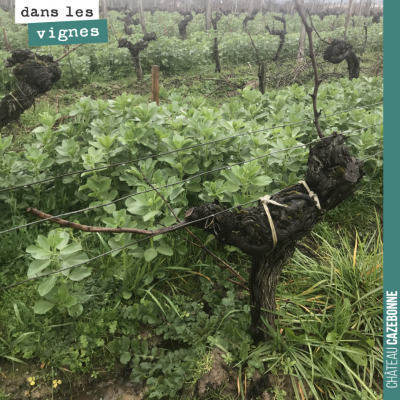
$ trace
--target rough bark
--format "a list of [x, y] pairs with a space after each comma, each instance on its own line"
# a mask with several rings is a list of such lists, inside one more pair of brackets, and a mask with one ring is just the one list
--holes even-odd
[[375, 14], [374, 14], [372, 19], [372, 23], [380, 23], [380, 20], [381, 14], [379, 13]]
[[34, 53], [29, 50], [14, 50], [11, 57], [6, 60], [5, 66], [9, 68], [15, 66], [13, 73], [18, 82], [17, 87], [13, 92], [5, 96], [0, 102], [0, 128], [15, 120], [19, 119], [23, 112], [31, 107], [34, 103], [36, 98], [52, 89], [53, 84], [59, 80], [61, 76], [61, 70], [58, 63], [53, 60], [53, 56], [49, 55], [41, 55]]
[[364, 21], [364, 27], [365, 37], [364, 44], [361, 54], [362, 56], [366, 50], [368, 37], [368, 29], [366, 24]]
[[266, 82], [266, 64], [265, 62], [261, 62], [259, 65], [259, 70], [258, 74], [259, 82], [259, 89], [262, 94], [265, 94]]
[[256, 13], [257, 15], [257, 10], [253, 10], [253, 11], [251, 15], [246, 15], [246, 16], [243, 21], [243, 29], [247, 29], [247, 25], [248, 21], [256, 19], [255, 18]]
[[139, 55], [141, 51], [148, 47], [150, 41], [156, 40], [157, 36], [155, 32], [150, 32], [152, 33], [145, 34], [142, 39], [137, 42], [133, 44], [125, 38], [120, 38], [118, 41], [118, 48], [128, 48], [132, 58], [134, 64], [138, 80], [143, 79], [143, 74], [140, 61]]
[[212, 18], [211, 22], [214, 30], [217, 31], [218, 29], [217, 24], [220, 19], [221, 19], [222, 15], [223, 14], [218, 11], [217, 10], [215, 18]]
[[216, 65], [215, 68], [215, 73], [217, 73], [221, 72], [221, 67], [219, 55], [218, 43], [218, 39], [216, 36], [214, 39], [214, 57]]
[[339, 64], [345, 59], [348, 65], [349, 77], [350, 81], [351, 80], [359, 77], [360, 69], [360, 63], [358, 58], [354, 52], [352, 46], [348, 43], [344, 41], [336, 39], [333, 39], [329, 46], [325, 49], [324, 53], [323, 58], [327, 61], [334, 64]]
[[286, 262], [294, 253], [296, 242], [310, 233], [317, 222], [324, 217], [325, 213], [337, 206], [356, 191], [364, 174], [362, 168], [364, 162], [352, 156], [344, 143], [344, 137], [336, 132], [323, 139], [311, 148], [305, 180], [310, 189], [318, 196], [322, 211], [317, 208], [316, 204], [302, 184], [293, 185], [271, 196], [271, 199], [288, 207], [280, 207], [269, 204], [269, 208], [277, 235], [277, 244], [274, 249], [271, 229], [263, 207], [247, 208], [233, 212], [229, 211], [216, 215], [226, 208], [216, 203], [208, 203], [189, 209], [185, 215], [185, 221], [190, 222], [201, 218], [210, 217], [194, 225], [213, 235], [220, 243], [237, 247], [244, 253], [253, 257], [249, 284], [252, 322], [251, 331], [255, 341], [266, 340], [270, 336], [260, 329], [262, 316], [274, 330], [275, 328], [275, 315], [265, 310], [276, 311], [275, 292], [278, 281]]
[[268, 30], [271, 35], [275, 35], [280, 37], [280, 42], [276, 53], [273, 59], [273, 61], [277, 61], [285, 42], [286, 30], [286, 21], [284, 16], [282, 14], [282, 17], [276, 16], [274, 16], [274, 19], [279, 21], [283, 23], [283, 30], [279, 30], [274, 28], [270, 29], [268, 25], [266, 25], [266, 29]]
[[193, 19], [193, 16], [189, 11], [188, 15], [185, 16], [184, 19], [179, 22], [178, 25], [179, 30], [181, 37], [182, 40], [186, 40], [187, 38], [187, 34], [186, 30], [187, 26]]
[[124, 23], [124, 30], [127, 35], [131, 35], [132, 33], [132, 28], [129, 26], [131, 25], [135, 25], [135, 26], [140, 24], [140, 19], [134, 18], [136, 19], [133, 18], [134, 12], [132, 11], [128, 11], [124, 17], [124, 18], [117, 17], [117, 19], [123, 21]]

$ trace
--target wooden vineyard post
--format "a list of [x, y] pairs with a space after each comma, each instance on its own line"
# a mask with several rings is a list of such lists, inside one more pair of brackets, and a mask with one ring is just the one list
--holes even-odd
[[103, 6], [103, 14], [105, 19], [108, 13], [108, 6], [107, 1], [109, 0], [102, 0]]
[[215, 68], [215, 72], [221, 72], [221, 68], [219, 56], [218, 41], [217, 37], [215, 37], [214, 40], [214, 56], [216, 65]]
[[365, 3], [364, 16], [368, 17], [370, 15], [370, 11], [372, 0], [367, 0], [366, 5]]
[[[297, 54], [297, 63], [302, 63], [304, 59], [305, 49], [305, 45], [306, 31], [305, 26], [302, 21], [301, 24], [301, 29], [299, 43]], [[304, 0], [301, 0], [301, 4], [304, 8], [305, 7]]]
[[265, 94], [266, 75], [266, 64], [265, 62], [261, 62], [261, 63], [259, 66], [259, 89], [262, 94]]
[[212, 10], [212, 1], [210, 0], [206, 0], [206, 8], [205, 17], [206, 27], [206, 31], [209, 31], [211, 28]]
[[346, 16], [345, 24], [344, 37], [344, 41], [346, 41], [346, 39], [348, 27], [349, 22], [351, 18], [351, 15], [353, 7], [353, 0], [349, 0], [349, 4]]
[[145, 18], [143, 8], [143, 2], [142, 0], [138, 0], [139, 14], [140, 18], [140, 22], [142, 29], [142, 33], [145, 35], [147, 32], [145, 22]]
[[8, 41], [6, 30], [7, 29], [3, 28], [3, 32], [5, 45], [7, 50], [10, 51], [11, 49], [10, 43]]
[[249, 0], [248, 3], [248, 16], [252, 16], [251, 15], [253, 11], [253, 0]]
[[152, 69], [151, 79], [152, 83], [152, 94], [151, 98], [152, 102], [156, 102], [157, 106], [159, 106], [159, 66], [153, 64]]

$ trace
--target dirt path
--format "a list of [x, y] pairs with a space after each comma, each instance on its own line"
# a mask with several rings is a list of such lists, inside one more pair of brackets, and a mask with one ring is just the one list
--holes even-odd
[[[64, 375], [53, 376], [51, 368], [40, 369], [40, 365], [35, 364], [27, 365], [20, 365], [14, 364], [14, 369], [11, 363], [6, 362], [0, 364], [0, 399], [2, 394], [8, 400], [24, 400], [28, 399], [47, 400], [143, 400], [145, 389], [144, 385], [138, 385], [129, 381], [129, 372], [124, 365], [117, 364], [112, 371], [99, 374], [98, 378], [93, 378], [88, 375], [75, 379], [72, 377], [68, 378]], [[63, 382], [52, 390], [52, 383], [53, 377]], [[29, 381], [33, 376], [36, 384], [32, 385]], [[71, 385], [69, 384], [68, 379], [70, 379]]]
[[75, 400], [142, 400], [144, 397], [143, 390], [142, 392], [138, 391], [134, 384], [130, 382], [128, 377], [122, 379], [108, 382], [104, 382], [97, 385], [94, 389], [84, 392], [77, 396], [72, 398]]

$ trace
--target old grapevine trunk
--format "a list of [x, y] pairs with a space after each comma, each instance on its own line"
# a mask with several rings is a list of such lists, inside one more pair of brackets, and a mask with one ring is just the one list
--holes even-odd
[[199, 207], [191, 208], [186, 212], [185, 220], [189, 222], [200, 218], [209, 217], [206, 222], [200, 221], [195, 225], [214, 235], [220, 243], [235, 246], [252, 257], [252, 266], [249, 281], [252, 323], [251, 328], [254, 341], [266, 340], [269, 335], [260, 329], [261, 316], [275, 329], [275, 314], [263, 310], [276, 310], [275, 293], [280, 275], [287, 260], [293, 255], [297, 241], [310, 233], [317, 222], [329, 211], [353, 194], [364, 174], [362, 168], [363, 162], [352, 156], [344, 143], [344, 137], [335, 132], [331, 136], [324, 138], [310, 150], [305, 181], [311, 191], [317, 194], [321, 208], [317, 207], [315, 200], [311, 198], [305, 186], [300, 183], [285, 189], [273, 195], [270, 199], [287, 206], [281, 207], [272, 204], [268, 205], [277, 235], [277, 246], [273, 248], [272, 230], [262, 204], [254, 208], [239, 209], [234, 212], [229, 211], [214, 216], [226, 208], [221, 205], [205, 203]]
[[187, 38], [187, 34], [186, 29], [188, 24], [193, 20], [193, 16], [190, 11], [189, 13], [188, 11], [188, 15], [185, 15], [184, 19], [179, 22], [178, 25], [179, 30], [181, 37], [182, 40], [186, 40]]
[[147, 33], [137, 42], [133, 44], [128, 40], [124, 38], [120, 38], [118, 41], [118, 48], [128, 48], [131, 55], [132, 60], [135, 66], [136, 73], [139, 80], [143, 79], [143, 74], [140, 60], [139, 55], [141, 51], [148, 47], [150, 41], [157, 40], [157, 35], [153, 32]]
[[286, 21], [284, 15], [281, 16], [283, 17], [275, 16], [274, 15], [274, 19], [283, 23], [283, 30], [274, 29], [270, 29], [268, 25], [264, 27], [269, 31], [270, 35], [275, 35], [280, 37], [280, 42], [278, 47], [277, 52], [273, 59], [273, 61], [277, 61], [281, 52], [285, 42], [286, 30]]
[[348, 65], [349, 77], [350, 80], [355, 79], [359, 77], [360, 69], [360, 64], [359, 60], [357, 56], [354, 52], [352, 46], [348, 43], [344, 41], [336, 39], [333, 39], [332, 41], [324, 51], [323, 58], [327, 61], [334, 64], [339, 64], [345, 59]]
[[0, 129], [11, 122], [19, 119], [20, 116], [34, 104], [36, 98], [51, 90], [53, 84], [57, 82], [61, 77], [61, 70], [57, 61], [53, 61], [53, 56], [49, 55], [41, 55], [34, 53], [29, 50], [13, 50], [11, 57], [7, 58], [5, 66], [9, 68], [14, 66], [13, 73], [18, 82], [17, 89], [10, 93], [0, 100]]

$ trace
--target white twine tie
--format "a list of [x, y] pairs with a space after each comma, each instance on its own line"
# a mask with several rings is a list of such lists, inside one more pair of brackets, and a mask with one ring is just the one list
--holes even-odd
[[[277, 202], [270, 199], [272, 197], [269, 195], [265, 195], [264, 197], [260, 197], [259, 199], [263, 205], [265, 211], [267, 215], [271, 230], [273, 242], [273, 250], [276, 246], [277, 242], [277, 238], [276, 231], [274, 225], [268, 206], [268, 204], [272, 204], [281, 207], [288, 207], [288, 206]], [[303, 185], [307, 191], [309, 196], [313, 199], [316, 204], [316, 207], [320, 210], [322, 209], [321, 208], [319, 200], [317, 194], [312, 191], [311, 191], [309, 187], [305, 181], [299, 181], [299, 184], [303, 184]]]
[[321, 208], [319, 200], [317, 194], [316, 194], [312, 191], [310, 189], [306, 183], [305, 181], [299, 181], [300, 184], [304, 184], [303, 185], [306, 189], [308, 191], [308, 195], [315, 201], [316, 205], [316, 206], [320, 211], [321, 209]]
[[272, 196], [266, 195], [264, 197], [260, 197], [260, 201], [262, 202], [263, 206], [268, 218], [271, 230], [273, 242], [273, 250], [276, 246], [277, 242], [277, 237], [276, 232], [273, 221], [268, 208], [268, 204], [271, 204], [282, 207], [288, 207], [285, 205], [269, 199]]

